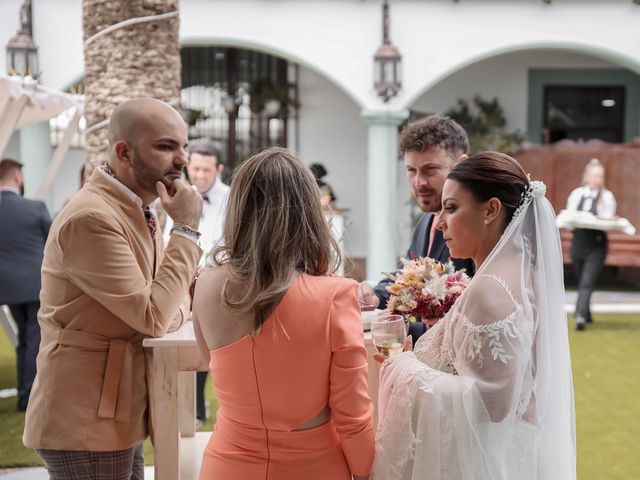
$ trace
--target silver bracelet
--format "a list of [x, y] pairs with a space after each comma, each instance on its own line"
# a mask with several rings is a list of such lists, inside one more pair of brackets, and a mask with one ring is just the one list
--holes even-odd
[[174, 223], [174, 224], [171, 230], [172, 234], [174, 230], [194, 237], [197, 241], [200, 237], [202, 233], [186, 225], [177, 223]]

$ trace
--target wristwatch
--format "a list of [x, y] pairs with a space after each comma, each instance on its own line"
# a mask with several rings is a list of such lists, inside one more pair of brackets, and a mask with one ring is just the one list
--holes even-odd
[[176, 231], [193, 237], [197, 242], [201, 236], [201, 232], [190, 227], [184, 224], [174, 223], [170, 233]]

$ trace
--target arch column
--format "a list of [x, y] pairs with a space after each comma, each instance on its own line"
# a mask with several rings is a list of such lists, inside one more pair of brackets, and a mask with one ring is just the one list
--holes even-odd
[[[37, 193], [44, 179], [51, 160], [52, 150], [50, 144], [50, 133], [48, 120], [23, 127], [20, 131], [20, 160], [25, 166], [23, 170], [25, 190], [25, 195], [30, 198], [37, 198]], [[50, 209], [53, 207], [50, 194], [42, 198]]]
[[397, 196], [396, 187], [397, 180], [398, 142], [398, 128], [409, 115], [408, 110], [392, 111], [372, 111], [364, 110], [362, 116], [368, 125], [367, 166], [368, 254], [366, 268], [366, 279], [372, 281], [379, 279], [382, 272], [394, 271], [396, 265], [398, 249], [397, 244], [397, 233], [394, 229], [397, 222], [395, 221]]

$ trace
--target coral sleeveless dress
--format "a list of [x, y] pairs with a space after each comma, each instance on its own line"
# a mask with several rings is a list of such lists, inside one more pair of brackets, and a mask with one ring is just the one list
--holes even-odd
[[[263, 325], [258, 335], [245, 337], [225, 347], [211, 351], [210, 369], [220, 406], [212, 436], [204, 453], [200, 480], [228, 480], [351, 479], [351, 475], [366, 475], [370, 472], [374, 455], [373, 408], [367, 390], [367, 361], [361, 324], [356, 282], [345, 279], [302, 275], [292, 285], [274, 312]], [[331, 420], [321, 426], [307, 430], [293, 431], [296, 427], [316, 417], [327, 404], [331, 409]]]

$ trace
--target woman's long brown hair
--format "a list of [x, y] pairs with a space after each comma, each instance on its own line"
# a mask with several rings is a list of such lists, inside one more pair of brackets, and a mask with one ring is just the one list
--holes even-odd
[[[286, 148], [272, 147], [260, 152], [244, 162], [233, 175], [227, 214], [224, 223], [223, 244], [212, 251], [213, 260], [216, 265], [228, 265], [229, 277], [224, 284], [222, 296], [225, 307], [237, 312], [254, 312], [254, 330], [258, 331], [271, 312], [275, 309], [299, 272], [319, 277], [334, 272], [341, 259], [339, 248], [323, 215], [318, 186], [309, 169]], [[229, 291], [233, 284], [234, 292]]]

